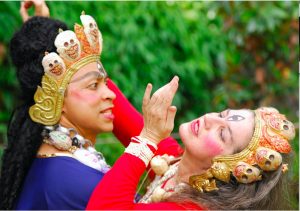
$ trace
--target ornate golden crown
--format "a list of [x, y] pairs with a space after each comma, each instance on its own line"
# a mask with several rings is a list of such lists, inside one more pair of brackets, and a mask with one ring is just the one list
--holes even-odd
[[[293, 124], [287, 120], [285, 116], [279, 113], [275, 108], [267, 107], [263, 107], [254, 111], [255, 113], [255, 127], [253, 136], [248, 146], [238, 154], [218, 156], [213, 159], [213, 163], [210, 169], [207, 170], [204, 174], [191, 176], [189, 180], [190, 185], [200, 191], [206, 191], [217, 190], [216, 184], [214, 178], [215, 178], [227, 183], [230, 181], [230, 175], [232, 174], [239, 183], [251, 183], [262, 179], [261, 170], [266, 171], [274, 171], [282, 164], [282, 157], [280, 153], [288, 153], [291, 151], [291, 147], [288, 141], [292, 140], [295, 135], [295, 129]], [[287, 166], [285, 163], [282, 170], [287, 171]]]
[[82, 67], [91, 62], [99, 62], [100, 64], [99, 58], [102, 51], [102, 36], [94, 19], [90, 15], [85, 15], [83, 11], [80, 17], [83, 27], [75, 23], [74, 31], [68, 30], [64, 31], [60, 30], [54, 42], [57, 49], [58, 54], [54, 52], [49, 53], [45, 51], [45, 55], [43, 58], [42, 63], [44, 70], [44, 74], [42, 78], [42, 87], [38, 86], [34, 96], [35, 104], [29, 108], [29, 112], [31, 119], [36, 122], [46, 125], [55, 125], [60, 119], [64, 96], [65, 91], [72, 76]]

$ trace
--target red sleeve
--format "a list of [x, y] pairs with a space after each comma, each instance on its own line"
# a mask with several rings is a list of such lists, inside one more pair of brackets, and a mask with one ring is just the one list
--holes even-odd
[[98, 184], [89, 200], [86, 210], [91, 210], [105, 210], [109, 209], [130, 210], [150, 210], [156, 209], [161, 210], [163, 209], [178, 210], [196, 208], [195, 205], [191, 206], [186, 206], [171, 202], [165, 202], [149, 204], [136, 204], [133, 202], [139, 180], [146, 168], [142, 160], [130, 154], [124, 153], [117, 161], [114, 165], [112, 169], [103, 177], [102, 181]]
[[[113, 131], [114, 135], [118, 138], [125, 147], [129, 144], [131, 137], [139, 135], [143, 127], [143, 117], [131, 104], [112, 80], [108, 79], [107, 82], [108, 87], [116, 94], [116, 98], [114, 101], [114, 105], [113, 112], [115, 117], [114, 122], [114, 127]], [[159, 149], [157, 153], [158, 155], [167, 154], [177, 156], [181, 155], [183, 151], [182, 149], [175, 139], [171, 137], [169, 137], [164, 140], [158, 145]]]

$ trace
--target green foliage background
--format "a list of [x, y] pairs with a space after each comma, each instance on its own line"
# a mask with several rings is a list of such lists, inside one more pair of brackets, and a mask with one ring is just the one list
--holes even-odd
[[[82, 10], [91, 15], [95, 18], [102, 33], [104, 41], [104, 49], [101, 58], [105, 68], [111, 77], [137, 109], [141, 110], [141, 102], [145, 87], [148, 82], [152, 83], [156, 89], [166, 83], [175, 75], [180, 76], [180, 87], [174, 102], [178, 109], [174, 137], [180, 123], [185, 122], [212, 111], [220, 111], [228, 107], [233, 108], [255, 108], [261, 106], [274, 106], [296, 124], [297, 136], [292, 144], [295, 151], [289, 173], [289, 177], [296, 188], [290, 191], [292, 195], [291, 202], [293, 208], [298, 210], [298, 172], [299, 162], [298, 153], [299, 149], [298, 138], [299, 101], [298, 78], [299, 41], [298, 2], [135, 2], [66, 2], [57, 1], [48, 3], [52, 17], [64, 21], [71, 28], [75, 22], [80, 23], [79, 16]], [[22, 24], [19, 14], [19, 8], [20, 2], [0, 2], [0, 145], [0, 157], [6, 142], [6, 126], [13, 108], [19, 103], [18, 98], [19, 92], [15, 73], [9, 57], [8, 44], [13, 34]], [[124, 149], [114, 138], [111, 134], [106, 134], [99, 137], [97, 148], [102, 151], [107, 158], [109, 163], [113, 163]]]

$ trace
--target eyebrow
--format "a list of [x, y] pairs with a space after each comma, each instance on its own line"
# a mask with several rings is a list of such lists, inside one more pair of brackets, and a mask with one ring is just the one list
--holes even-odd
[[[80, 81], [85, 79], [89, 77], [93, 77], [97, 79], [100, 78], [102, 78], [102, 74], [101, 76], [100, 72], [96, 71], [91, 71], [93, 72], [89, 72], [82, 76], [69, 82], [70, 83], [72, 83]], [[104, 80], [106, 78], [105, 76]]]

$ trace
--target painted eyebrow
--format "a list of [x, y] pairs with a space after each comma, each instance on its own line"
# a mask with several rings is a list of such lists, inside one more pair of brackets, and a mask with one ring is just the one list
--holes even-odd
[[[93, 77], [97, 79], [100, 78], [102, 78], [101, 74], [100, 73], [96, 71], [91, 71], [93, 72], [89, 72], [82, 76], [69, 82], [70, 83], [72, 83], [80, 81], [85, 79], [89, 77]], [[108, 77], [103, 78], [106, 79]]]

